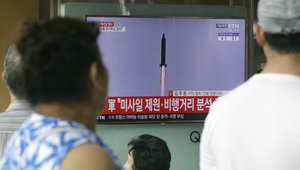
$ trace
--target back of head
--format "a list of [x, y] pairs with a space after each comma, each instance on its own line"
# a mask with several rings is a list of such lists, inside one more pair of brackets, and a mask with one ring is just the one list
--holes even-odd
[[16, 48], [16, 44], [12, 44], [7, 51], [4, 61], [4, 78], [6, 81], [8, 88], [10, 92], [11, 93], [19, 99], [23, 99], [25, 95], [24, 86], [24, 79], [21, 64], [21, 60]]
[[128, 144], [128, 146], [132, 146], [128, 153], [131, 153], [133, 158], [134, 170], [169, 170], [170, 166], [171, 156], [169, 149], [166, 142], [160, 138], [147, 134], [143, 134], [145, 135], [141, 135], [137, 138], [132, 139]]
[[265, 38], [272, 48], [281, 53], [300, 53], [300, 0], [260, 0], [258, 6], [258, 23], [263, 29], [265, 34]]
[[99, 72], [102, 73], [106, 71], [101, 61], [99, 51], [97, 45], [98, 30], [93, 26], [89, 24], [75, 19], [65, 18], [56, 18], [49, 20], [40, 22], [32, 21], [25, 22], [22, 28], [22, 34], [17, 43], [17, 47], [22, 57], [22, 65], [24, 72], [26, 92], [26, 96], [29, 102], [34, 105], [38, 103], [57, 102], [71, 103], [84, 101], [88, 99], [91, 95], [90, 87], [91, 85], [89, 73], [91, 64], [95, 62], [97, 63]]

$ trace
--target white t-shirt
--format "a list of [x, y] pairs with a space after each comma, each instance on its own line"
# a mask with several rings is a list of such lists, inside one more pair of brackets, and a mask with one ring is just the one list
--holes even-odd
[[200, 170], [300, 170], [300, 77], [286, 74], [278, 74], [262, 73], [253, 76], [245, 83], [223, 97], [220, 97], [212, 106], [209, 114], [206, 120], [202, 135], [200, 151]]

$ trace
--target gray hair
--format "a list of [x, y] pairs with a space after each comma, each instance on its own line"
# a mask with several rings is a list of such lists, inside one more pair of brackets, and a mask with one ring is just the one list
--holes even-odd
[[21, 65], [21, 59], [18, 52], [15, 44], [13, 44], [8, 48], [4, 61], [4, 79], [6, 80], [8, 87], [9, 91], [17, 97], [20, 98], [24, 98], [25, 94], [24, 85], [24, 80], [23, 73]]

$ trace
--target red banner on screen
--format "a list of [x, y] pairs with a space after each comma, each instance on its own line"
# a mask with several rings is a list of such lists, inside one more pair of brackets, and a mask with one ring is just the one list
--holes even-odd
[[107, 21], [103, 22], [98, 22], [98, 26], [103, 27], [111, 27], [115, 26], [115, 23], [112, 21]]
[[106, 105], [104, 110], [102, 114], [137, 114], [170, 113], [208, 113], [211, 104], [216, 100], [218, 96], [142, 96], [140, 97], [108, 97]]

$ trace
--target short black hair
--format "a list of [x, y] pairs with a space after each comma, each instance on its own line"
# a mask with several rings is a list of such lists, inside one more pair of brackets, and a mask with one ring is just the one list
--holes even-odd
[[97, 39], [99, 32], [95, 26], [76, 19], [66, 18], [55, 18], [50, 20], [40, 21], [27, 21], [23, 24], [21, 37], [17, 42], [17, 47], [22, 59], [22, 67], [24, 71], [26, 94], [28, 101], [33, 105], [43, 102], [44, 103], [54, 102], [73, 103], [85, 101], [91, 96], [91, 92], [90, 88], [91, 84], [89, 73], [91, 64], [96, 61], [100, 73], [106, 71], [101, 61], [101, 56], [97, 44]]
[[166, 142], [162, 139], [158, 137], [153, 136], [149, 134], [144, 134], [137, 137], [138, 138], [133, 138], [128, 144], [128, 146], [131, 146], [129, 153], [133, 158], [133, 169], [136, 170], [169, 170], [170, 166], [171, 158], [171, 154], [168, 147]]
[[23, 73], [21, 65], [21, 60], [17, 50], [15, 44], [13, 44], [8, 48], [4, 61], [4, 78], [6, 81], [9, 91], [14, 95], [19, 98], [23, 98], [25, 97], [25, 93], [24, 80]]
[[291, 53], [299, 53], [300, 51], [300, 33], [288, 34], [277, 34], [265, 32], [264, 34], [267, 41], [272, 48], [277, 51], [277, 52], [286, 54]]

